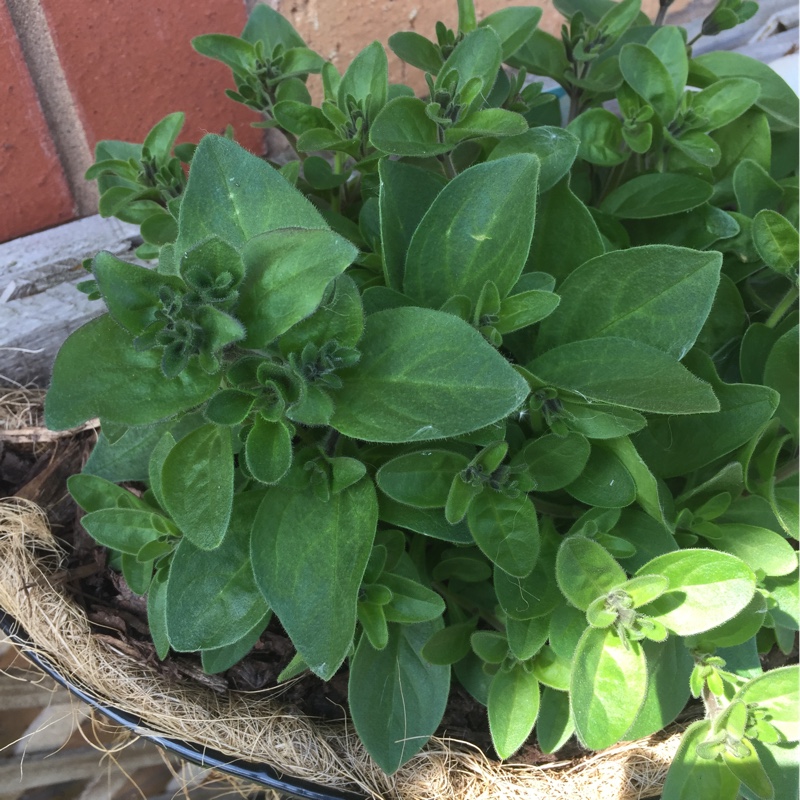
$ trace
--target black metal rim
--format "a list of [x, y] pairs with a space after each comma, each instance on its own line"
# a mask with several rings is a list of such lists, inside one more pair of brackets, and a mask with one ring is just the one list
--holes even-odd
[[108, 705], [72, 683], [50, 664], [48, 660], [36, 652], [32, 642], [18, 621], [9, 614], [0, 609], [0, 627], [29, 659], [61, 685], [82, 701], [103, 714], [117, 724], [185, 760], [205, 768], [212, 769], [303, 800], [365, 800], [366, 796], [325, 787], [281, 773], [268, 765], [230, 758], [217, 751], [143, 730], [143, 723], [139, 718]]

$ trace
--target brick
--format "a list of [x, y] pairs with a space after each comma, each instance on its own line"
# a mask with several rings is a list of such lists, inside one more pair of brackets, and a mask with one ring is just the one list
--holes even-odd
[[0, 207], [0, 242], [5, 241], [61, 223], [74, 218], [74, 204], [44, 117], [14, 29], [5, 4], [0, 5], [0, 73], [3, 77], [0, 87]]
[[186, 111], [187, 123], [179, 141], [197, 141], [205, 132], [222, 132], [228, 123], [234, 124], [238, 141], [255, 152], [262, 153], [262, 133], [249, 124], [259, 118], [257, 114], [225, 97], [224, 89], [234, 87], [229, 68], [196, 54], [189, 43], [193, 36], [212, 32], [238, 35], [246, 22], [245, 3], [228, 0], [194, 0], [190, 3], [161, 0], [140, 0], [134, 3], [111, 0], [41, 0], [59, 58], [91, 148], [101, 139], [118, 139], [141, 142], [151, 126], [169, 112]]

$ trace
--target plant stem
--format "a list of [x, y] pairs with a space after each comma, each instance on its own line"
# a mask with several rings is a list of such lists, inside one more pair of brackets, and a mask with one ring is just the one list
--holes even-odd
[[467, 33], [476, 29], [477, 25], [476, 15], [473, 0], [457, 0], [458, 12], [458, 30], [462, 33]]
[[703, 34], [701, 30], [695, 37], [694, 37], [689, 41], [687, 43], [687, 47], [690, 47], [697, 41], [701, 38]]
[[658, 13], [654, 22], [654, 26], [659, 27], [663, 25], [666, 17], [667, 12], [672, 3], [672, 0], [661, 0]]
[[766, 327], [771, 328], [776, 327], [783, 317], [788, 311], [798, 297], [798, 286], [795, 285], [790, 289], [778, 304], [770, 316], [765, 323]]
[[457, 172], [453, 163], [452, 158], [450, 153], [445, 153], [440, 157], [447, 177], [451, 180], [457, 176]]

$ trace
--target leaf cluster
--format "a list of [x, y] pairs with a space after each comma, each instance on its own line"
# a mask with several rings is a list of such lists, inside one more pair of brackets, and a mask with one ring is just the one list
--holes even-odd
[[[100, 181], [102, 212], [141, 224], [147, 268], [99, 252], [84, 290], [105, 302], [108, 311], [70, 336], [58, 354], [45, 410], [49, 426], [62, 430], [99, 415], [103, 431], [83, 474], [69, 480], [88, 532], [109, 549], [132, 590], [145, 595], [157, 653], [200, 651], [206, 671], [220, 672], [244, 657], [275, 615], [297, 649], [282, 678], [309, 670], [326, 681], [347, 662], [350, 710], [356, 731], [378, 764], [390, 774], [420, 751], [442, 718], [452, 680], [485, 706], [497, 755], [510, 758], [535, 729], [541, 749], [553, 753], [572, 735], [594, 750], [658, 731], [675, 719], [692, 695], [703, 698], [708, 716], [688, 729], [663, 796], [784, 797], [797, 740], [796, 668], [762, 672], [758, 653], [794, 647], [797, 615], [798, 275], [797, 97], [769, 68], [734, 52], [694, 56], [682, 29], [646, 19], [637, 0], [557, 0], [565, 22], [560, 39], [538, 30], [539, 8], [507, 8], [478, 22], [470, 1], [460, 0], [458, 30], [437, 25], [435, 41], [407, 31], [388, 40], [397, 57], [426, 72], [427, 96], [389, 82], [387, 54], [377, 41], [358, 54], [343, 75], [308, 48], [287, 21], [265, 5], [257, 6], [241, 37], [209, 35], [193, 40], [198, 51], [231, 67], [236, 88], [228, 96], [257, 110], [286, 137], [298, 157], [279, 167], [248, 153], [227, 135], [176, 146], [182, 114], [159, 121], [142, 145], [101, 141], [89, 176]], [[752, 4], [724, 2], [708, 17], [706, 36], [750, 14]], [[561, 84], [563, 104], [531, 76], [545, 76]], [[319, 73], [323, 100], [315, 106], [305, 82]], [[119, 485], [133, 480], [146, 488], [135, 494]]]

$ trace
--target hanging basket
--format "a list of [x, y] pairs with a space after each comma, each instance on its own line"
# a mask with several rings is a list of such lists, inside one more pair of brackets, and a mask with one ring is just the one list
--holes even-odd
[[61, 587], [66, 552], [51, 532], [44, 512], [31, 501], [12, 498], [0, 502], [0, 606], [6, 613], [4, 628], [28, 656], [85, 701], [136, 733], [187, 759], [253, 783], [308, 798], [379, 798], [387, 800], [465, 800], [473, 798], [524, 798], [528, 800], [575, 800], [590, 797], [600, 800], [638, 800], [658, 795], [680, 740], [682, 726], [673, 726], [658, 735], [609, 749], [576, 762], [562, 762], [542, 767], [492, 762], [482, 752], [462, 742], [433, 738], [425, 750], [392, 776], [386, 777], [369, 758], [348, 722], [323, 723], [283, 710], [278, 693], [219, 693], [192, 681], [173, 682], [115, 647], [112, 641], [93, 634], [84, 609]]

